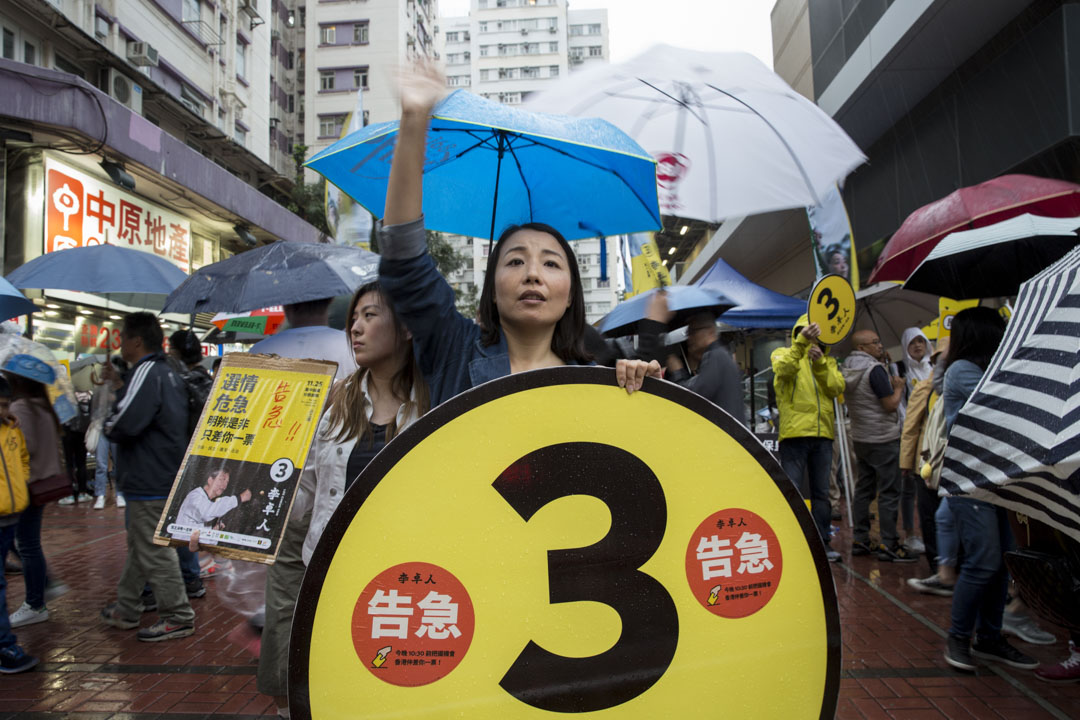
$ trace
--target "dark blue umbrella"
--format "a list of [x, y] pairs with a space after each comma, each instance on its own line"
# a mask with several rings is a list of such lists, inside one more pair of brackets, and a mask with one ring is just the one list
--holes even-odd
[[166, 300], [163, 312], [179, 313], [220, 312], [238, 313], [271, 306], [297, 303], [350, 294], [363, 285], [377, 278], [379, 256], [369, 251], [354, 247], [285, 241], [268, 245], [241, 253], [199, 269], [172, 292]]
[[599, 322], [598, 327], [602, 333], [610, 337], [633, 334], [639, 321], [645, 318], [649, 302], [655, 293], [662, 291], [668, 295], [668, 308], [676, 314], [668, 325], [669, 329], [675, 329], [687, 324], [691, 316], [704, 311], [710, 311], [718, 315], [732, 307], [736, 304], [721, 293], [708, 289], [692, 286], [671, 286], [666, 288], [647, 291], [619, 304]]
[[26, 263], [7, 276], [8, 282], [19, 288], [66, 290], [105, 294], [168, 294], [187, 278], [186, 274], [171, 262], [154, 254], [105, 244], [101, 245], [66, 249], [45, 254]]
[[6, 279], [0, 278], [0, 321], [7, 320], [21, 315], [35, 312], [38, 308]]
[[[474, 237], [491, 237], [508, 225], [536, 221], [552, 225], [569, 240], [661, 228], [653, 158], [628, 136], [606, 121], [528, 112], [505, 106], [459, 89], [434, 107], [429, 127], [423, 178], [423, 212], [427, 228]], [[371, 125], [349, 135], [314, 156], [307, 164], [377, 216], [382, 217], [398, 122]]]

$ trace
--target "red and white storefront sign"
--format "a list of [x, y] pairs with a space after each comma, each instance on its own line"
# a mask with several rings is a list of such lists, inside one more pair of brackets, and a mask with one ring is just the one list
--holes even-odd
[[191, 232], [189, 220], [126, 192], [108, 182], [101, 181], [47, 156], [45, 160], [45, 202], [46, 208], [44, 249], [46, 253], [69, 248], [108, 244], [154, 253], [169, 260], [185, 272], [189, 271]]

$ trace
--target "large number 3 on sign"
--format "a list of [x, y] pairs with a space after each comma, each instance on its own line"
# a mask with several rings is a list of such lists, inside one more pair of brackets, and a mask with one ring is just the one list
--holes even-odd
[[833, 295], [832, 291], [827, 286], [821, 290], [816, 299], [817, 304], [824, 305], [828, 313], [828, 319], [831, 320], [835, 318], [840, 308], [840, 303]]
[[679, 627], [677, 610], [667, 590], [656, 580], [638, 569], [653, 556], [663, 538], [668, 518], [663, 490], [654, 473], [637, 457], [619, 448], [595, 443], [564, 443], [539, 449], [519, 459], [498, 478], [493, 486], [526, 521], [549, 502], [573, 495], [590, 495], [603, 501], [612, 513], [611, 529], [605, 537], [589, 547], [548, 551], [550, 602], [596, 601], [610, 606], [620, 615], [623, 631], [615, 645], [605, 652], [590, 657], [570, 658], [548, 652], [530, 640], [499, 684], [515, 698], [543, 710], [559, 712], [587, 712], [613, 707], [644, 693], [665, 673], [676, 651]]

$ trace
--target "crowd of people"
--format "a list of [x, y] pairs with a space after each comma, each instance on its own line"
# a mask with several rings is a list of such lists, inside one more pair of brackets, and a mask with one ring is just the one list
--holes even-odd
[[[276, 561], [265, 576], [265, 611], [257, 680], [259, 691], [276, 698], [280, 715], [287, 716], [287, 651], [292, 618], [306, 564], [344, 492], [371, 492], [355, 486], [365, 467], [381, 448], [431, 408], [488, 380], [527, 370], [591, 363], [582, 284], [573, 250], [556, 229], [540, 222], [507, 227], [490, 253], [476, 319], [458, 313], [453, 292], [428, 252], [422, 209], [422, 174], [428, 117], [446, 88], [439, 74], [422, 70], [401, 80], [402, 115], [379, 236], [379, 281], [360, 288], [350, 301], [346, 333], [328, 328], [329, 299], [285, 305], [288, 328], [251, 348], [285, 357], [327, 359], [338, 363], [337, 381], [318, 425]], [[920, 475], [919, 444], [931, 402], [940, 396], [948, 426], [972, 391], [1001, 337], [1002, 320], [993, 309], [975, 308], [956, 315], [951, 344], [936, 351], [917, 328], [904, 333], [902, 372], [895, 371], [876, 332], [855, 332], [852, 351], [841, 365], [819, 341], [820, 328], [805, 317], [796, 322], [789, 344], [771, 355], [779, 417], [779, 460], [784, 471], [806, 499], [830, 562], [843, 557], [832, 543], [836, 506], [836, 407], [846, 408], [855, 459], [851, 554], [893, 563], [914, 563], [923, 552], [933, 574], [909, 582], [914, 590], [952, 598], [952, 621], [945, 658], [954, 668], [974, 670], [973, 656], [1030, 669], [1038, 664], [1004, 639], [1003, 632], [1029, 642], [1054, 642], [1016, 601], [1006, 609], [1009, 582], [1002, 558], [1012, 541], [1003, 510], [966, 497], [940, 500]], [[116, 397], [96, 450], [95, 508], [102, 506], [110, 456], [126, 514], [127, 555], [114, 600], [101, 610], [102, 621], [149, 643], [191, 636], [197, 627], [191, 599], [206, 592], [199, 579], [198, 536], [186, 549], [155, 545], [152, 538], [192, 432], [188, 373], [198, 373], [198, 340], [185, 330], [170, 337], [170, 359], [157, 317], [134, 312], [123, 319], [120, 353], [126, 368], [105, 363], [101, 382]], [[49, 587], [64, 591], [59, 580], [51, 581], [41, 546], [42, 507], [27, 503], [25, 482], [60, 473], [61, 428], [41, 385], [11, 374], [0, 386], [0, 416], [17, 418], [0, 426], [0, 446], [10, 493], [0, 491], [0, 553], [17, 544], [26, 583], [26, 602], [9, 617], [0, 612], [0, 655], [5, 673], [29, 669], [37, 661], [20, 648], [11, 629], [48, 620]], [[729, 350], [719, 342], [714, 316], [691, 318], [685, 360], [665, 356], [659, 337], [671, 315], [661, 299], [650, 306], [648, 320], [641, 325], [638, 358], [609, 356], [619, 385], [632, 394], [666, 365], [667, 378], [703, 395], [744, 422], [741, 375]], [[190, 518], [214, 517], [230, 477], [224, 471], [209, 474], [205, 487], [191, 492]], [[1049, 679], [1077, 679], [1075, 656], [1042, 672]], [[159, 620], [143, 627], [142, 615], [153, 609]], [[879, 539], [871, 537], [875, 508]]]

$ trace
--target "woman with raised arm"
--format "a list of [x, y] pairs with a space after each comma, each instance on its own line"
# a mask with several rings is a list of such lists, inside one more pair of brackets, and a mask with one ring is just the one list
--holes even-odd
[[[565, 365], [590, 364], [592, 359], [584, 347], [584, 296], [576, 259], [570, 245], [555, 228], [535, 221], [505, 228], [489, 257], [476, 322], [457, 313], [453, 291], [438, 271], [428, 251], [422, 213], [423, 170], [428, 122], [433, 108], [446, 92], [444, 75], [431, 64], [422, 64], [400, 80], [402, 112], [389, 180], [383, 224], [379, 231], [380, 281], [415, 340], [421, 366], [430, 389], [433, 406], [484, 382], [516, 372]], [[616, 365], [618, 384], [630, 394], [641, 387], [645, 375], [660, 377], [659, 363], [620, 359]]]

